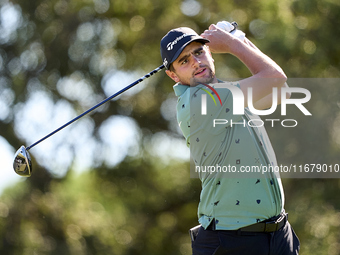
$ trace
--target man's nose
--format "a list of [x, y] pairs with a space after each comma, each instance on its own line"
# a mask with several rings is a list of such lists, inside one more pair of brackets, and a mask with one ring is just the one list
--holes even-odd
[[198, 65], [202, 62], [200, 60], [197, 56], [193, 55], [192, 55], [193, 62], [193, 66]]

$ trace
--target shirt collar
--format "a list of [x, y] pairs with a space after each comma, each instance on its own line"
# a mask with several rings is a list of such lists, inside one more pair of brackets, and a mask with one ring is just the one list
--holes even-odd
[[174, 85], [173, 88], [175, 92], [176, 97], [177, 96], [181, 96], [190, 86], [181, 84], [179, 83], [178, 83]]
[[[178, 83], [177, 83], [173, 86], [174, 92], [175, 90], [175, 95], [179, 97], [180, 96], [190, 87], [189, 85], [185, 85]], [[218, 83], [223, 83], [223, 81], [218, 79]]]

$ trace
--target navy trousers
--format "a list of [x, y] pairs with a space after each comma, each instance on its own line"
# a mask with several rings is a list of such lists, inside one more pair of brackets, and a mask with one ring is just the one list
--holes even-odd
[[241, 254], [248, 255], [294, 255], [299, 253], [300, 243], [298, 238], [288, 221], [282, 228], [275, 232], [268, 233], [248, 232], [244, 232], [217, 230], [206, 230], [202, 227], [201, 227], [195, 240], [192, 244], [193, 255], [237, 255]]

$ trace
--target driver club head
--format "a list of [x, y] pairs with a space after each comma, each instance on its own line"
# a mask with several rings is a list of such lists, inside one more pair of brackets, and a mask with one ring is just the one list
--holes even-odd
[[25, 177], [30, 177], [32, 173], [32, 165], [30, 156], [28, 152], [24, 146], [21, 146], [16, 152], [13, 164], [14, 171], [19, 175]]

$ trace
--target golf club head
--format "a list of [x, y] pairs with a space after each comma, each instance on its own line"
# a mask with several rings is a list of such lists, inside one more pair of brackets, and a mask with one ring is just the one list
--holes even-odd
[[16, 152], [13, 164], [14, 171], [19, 175], [25, 177], [30, 177], [32, 173], [32, 165], [30, 156], [28, 152], [24, 146], [21, 146]]

